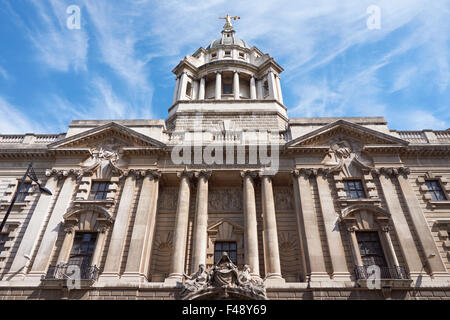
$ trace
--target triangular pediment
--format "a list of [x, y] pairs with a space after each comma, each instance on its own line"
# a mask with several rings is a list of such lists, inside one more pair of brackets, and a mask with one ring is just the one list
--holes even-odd
[[129, 128], [115, 122], [110, 122], [106, 124], [80, 133], [58, 141], [48, 145], [49, 149], [83, 148], [91, 148], [97, 146], [98, 144], [106, 141], [112, 144], [129, 147], [138, 147], [155, 148], [157, 149], [162, 148], [166, 145], [160, 141], [149, 137]]
[[315, 146], [326, 146], [330, 145], [330, 141], [334, 140], [338, 137], [350, 137], [358, 140], [365, 145], [390, 145], [405, 146], [409, 144], [409, 142], [385, 133], [375, 130], [344, 120], [338, 120], [299, 137], [285, 144], [287, 148]]

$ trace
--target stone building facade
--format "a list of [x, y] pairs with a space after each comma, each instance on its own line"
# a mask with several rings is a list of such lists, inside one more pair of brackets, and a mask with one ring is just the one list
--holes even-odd
[[[189, 298], [346, 299], [450, 299], [450, 130], [397, 131], [389, 129], [382, 117], [340, 118], [288, 118], [279, 77], [283, 70], [272, 57], [238, 39], [228, 17], [220, 38], [184, 58], [175, 68], [176, 81], [173, 101], [166, 120], [74, 120], [64, 134], [0, 135], [0, 216], [4, 215], [16, 191], [20, 193], [0, 238], [0, 299], [178, 299]], [[31, 158], [38, 178], [53, 194], [41, 194], [34, 182], [26, 181], [24, 190], [15, 190]], [[255, 283], [264, 290], [254, 295]], [[188, 288], [189, 295], [180, 294]], [[197, 271], [204, 264], [205, 271]]]

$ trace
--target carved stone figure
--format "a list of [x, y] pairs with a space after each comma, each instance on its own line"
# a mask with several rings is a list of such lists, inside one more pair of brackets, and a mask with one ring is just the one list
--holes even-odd
[[183, 283], [183, 287], [180, 293], [180, 297], [187, 300], [194, 299], [199, 299], [211, 297], [227, 297], [231, 294], [237, 297], [244, 297], [248, 299], [266, 299], [266, 292], [264, 283], [262, 279], [251, 276], [249, 266], [245, 265], [242, 271], [239, 271], [237, 267], [230, 259], [225, 251], [221, 258], [215, 266], [207, 273], [203, 264], [199, 265], [199, 270], [191, 276], [184, 275], [186, 280]]

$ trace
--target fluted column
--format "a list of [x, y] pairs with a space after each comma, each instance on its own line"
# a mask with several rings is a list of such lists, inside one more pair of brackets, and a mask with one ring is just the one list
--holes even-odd
[[215, 92], [215, 98], [216, 100], [220, 100], [221, 99], [222, 89], [222, 81], [221, 72], [216, 72]]
[[250, 99], [254, 100], [257, 99], [256, 91], [256, 87], [255, 78], [252, 76], [250, 80]]
[[310, 177], [314, 175], [313, 171], [308, 169], [293, 170], [294, 181], [297, 185], [296, 190], [298, 190], [298, 194], [295, 194], [296, 200], [297, 212], [299, 224], [302, 224], [301, 231], [304, 233], [305, 243], [304, 249], [307, 254], [307, 267], [311, 282], [312, 281], [330, 280], [326, 269], [324, 256], [316, 213], [313, 204], [312, 193], [310, 181]]
[[266, 279], [276, 278], [277, 279], [281, 279], [281, 271], [279, 251], [277, 229], [275, 210], [272, 185], [272, 178], [267, 175], [261, 175], [262, 202], [263, 220], [264, 229], [263, 234], [264, 252], [266, 275]]
[[191, 172], [184, 171], [177, 174], [180, 179], [179, 191], [176, 214], [174, 235], [173, 240], [173, 250], [169, 278], [170, 278], [169, 282], [173, 282], [170, 280], [181, 280], [183, 275], [185, 272], [185, 260], [188, 224], [189, 210], [190, 188], [190, 180], [192, 176]]
[[432, 277], [441, 276], [448, 277], [448, 272], [443, 262], [426, 219], [421, 207], [421, 205], [415, 193], [408, 180], [407, 176], [409, 173], [409, 168], [400, 168], [401, 173], [397, 177], [400, 187], [402, 193], [411, 218], [411, 221], [417, 233], [418, 238], [426, 257], [435, 257], [427, 260]]
[[152, 170], [141, 171], [143, 179], [140, 195], [137, 206], [133, 227], [125, 269], [123, 277], [127, 277], [129, 281], [138, 281], [147, 280], [150, 255], [152, 246], [155, 226], [158, 194], [159, 178], [159, 172]]
[[194, 225], [193, 248], [193, 259], [192, 268], [191, 268], [193, 272], [197, 271], [200, 264], [206, 265], [206, 257], [207, 243], [208, 239], [207, 236], [208, 214], [208, 180], [211, 175], [211, 171], [202, 171], [197, 174], [198, 179], [197, 186], [196, 209], [195, 221]]
[[130, 219], [131, 209], [135, 191], [136, 178], [134, 172], [126, 172], [125, 180], [121, 194], [121, 196], [109, 244], [106, 260], [103, 272], [100, 276], [99, 280], [104, 281], [108, 281], [108, 279], [118, 279], [126, 240], [128, 228], [128, 223]]
[[40, 234], [42, 233], [45, 221], [50, 209], [52, 201], [57, 195], [57, 187], [58, 177], [55, 175], [51, 175], [48, 179], [45, 185], [54, 195], [49, 195], [45, 193], [40, 193], [39, 199], [27, 226], [26, 231], [26, 237], [23, 238], [16, 253], [10, 269], [7, 276], [21, 277], [26, 273], [28, 264], [35, 250]]
[[257, 176], [257, 172], [246, 171], [241, 173], [243, 180], [244, 216], [244, 226], [245, 230], [244, 237], [245, 259], [245, 264], [249, 265], [252, 276], [260, 276], [259, 266], [258, 243], [257, 222], [255, 198], [254, 182], [253, 179]]
[[240, 99], [240, 89], [239, 76], [239, 72], [235, 71], [234, 70], [233, 81], [233, 87], [234, 99], [236, 100]]
[[54, 208], [52, 212], [39, 248], [30, 273], [30, 277], [39, 277], [45, 274], [50, 262], [51, 255], [55, 245], [63, 217], [69, 207], [76, 183], [76, 178], [74, 174], [68, 173], [68, 175], [65, 179]]
[[324, 174], [319, 174], [316, 178], [321, 209], [324, 222], [326, 235], [328, 244], [333, 271], [333, 279], [335, 280], [350, 281], [350, 273], [348, 269], [345, 257], [345, 252], [339, 227], [337, 220], [338, 217], [335, 210], [332, 196], [326, 174], [322, 172]]
[[200, 83], [198, 97], [199, 100], [204, 100], [205, 98], [205, 79], [203, 76], [200, 80]]

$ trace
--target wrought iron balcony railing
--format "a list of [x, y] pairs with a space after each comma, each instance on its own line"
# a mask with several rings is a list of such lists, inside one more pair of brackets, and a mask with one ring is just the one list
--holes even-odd
[[96, 281], [98, 277], [99, 273], [99, 269], [95, 266], [71, 264], [65, 263], [61, 263], [57, 265], [50, 266], [44, 279], [45, 280], [59, 280], [68, 279], [77, 280], [77, 276], [79, 280]]
[[[380, 279], [388, 279], [405, 280], [409, 280], [410, 277], [405, 267], [401, 266], [392, 267], [392, 268], [388, 267], [384, 267], [374, 266], [379, 268], [380, 272]], [[355, 272], [357, 280], [366, 280], [370, 278], [368, 277], [373, 277], [374, 271], [372, 270], [368, 270], [369, 266], [355, 266]]]

